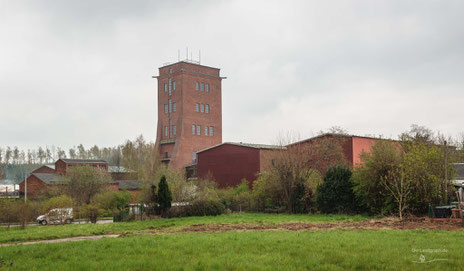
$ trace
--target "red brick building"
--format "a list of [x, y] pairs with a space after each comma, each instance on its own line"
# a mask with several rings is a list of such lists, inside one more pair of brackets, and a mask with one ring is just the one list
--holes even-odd
[[187, 61], [182, 61], [167, 65], [159, 68], [159, 76], [154, 76], [158, 81], [158, 119], [156, 144], [159, 150], [163, 162], [176, 169], [182, 169], [189, 165], [196, 163], [196, 152], [203, 149], [222, 143], [222, 122], [221, 83], [224, 78], [220, 76], [220, 69], [201, 65]]
[[[210, 173], [221, 188], [238, 185], [244, 178], [250, 181], [250, 186], [257, 178], [259, 173], [266, 170], [266, 168], [269, 164], [272, 152], [283, 148], [278, 146], [236, 143], [224, 143], [198, 152], [198, 159], [197, 174], [199, 178], [206, 178]], [[321, 140], [338, 138], [332, 141], [339, 145], [347, 164], [352, 167], [361, 163], [359, 156], [363, 151], [369, 152], [373, 144], [380, 139], [376, 138], [347, 135], [325, 134], [287, 145], [285, 149], [306, 147], [316, 143]], [[326, 163], [319, 163], [318, 169], [323, 173], [334, 161], [326, 161]]]
[[257, 179], [258, 173], [267, 169], [268, 163], [268, 158], [274, 150], [281, 149], [281, 147], [270, 145], [239, 143], [226, 142], [222, 144], [205, 149], [198, 152], [198, 169], [197, 173], [199, 178], [205, 178], [211, 174], [220, 187], [223, 188], [240, 184], [241, 180], [245, 179], [249, 181], [250, 187], [252, 182]]
[[118, 190], [127, 190], [136, 194], [135, 191], [140, 189], [142, 185], [141, 181], [134, 180], [134, 173], [122, 167], [113, 166], [109, 166], [105, 160], [83, 159], [60, 159], [51, 165], [44, 165], [34, 170], [27, 179], [19, 184], [19, 190], [21, 195], [25, 195], [26, 191], [26, 182], [27, 184], [27, 198], [37, 198], [43, 191], [55, 186], [61, 185], [65, 181], [64, 177], [69, 169], [75, 166], [92, 166], [100, 169], [103, 171], [110, 173], [113, 181], [108, 186], [109, 189]]

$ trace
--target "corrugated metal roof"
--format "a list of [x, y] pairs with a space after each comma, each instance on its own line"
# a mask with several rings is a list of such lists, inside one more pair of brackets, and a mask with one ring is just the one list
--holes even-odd
[[71, 159], [61, 158], [63, 159], [58, 159], [64, 161], [66, 163], [89, 163], [87, 164], [96, 163], [108, 163], [107, 161], [100, 159]]
[[63, 176], [59, 174], [47, 173], [31, 173], [40, 180], [47, 184], [51, 185], [56, 184], [60, 184], [64, 182], [65, 180]]
[[121, 166], [109, 166], [108, 168], [108, 172], [113, 173], [127, 173], [132, 172], [134, 171], [125, 168]]
[[119, 190], [123, 190], [125, 189], [128, 190], [132, 190], [141, 189], [144, 183], [143, 181], [137, 180], [120, 180], [118, 181], [117, 181]]
[[50, 168], [54, 170], [55, 170], [55, 164], [46, 164], [45, 166]]
[[224, 143], [213, 146], [199, 151], [196, 153], [200, 153], [211, 149], [216, 148], [223, 145], [231, 145], [245, 147], [259, 149], [274, 149], [272, 150], [281, 149], [285, 149], [285, 147], [275, 145], [257, 144], [248, 143], [238, 142], [224, 142]]

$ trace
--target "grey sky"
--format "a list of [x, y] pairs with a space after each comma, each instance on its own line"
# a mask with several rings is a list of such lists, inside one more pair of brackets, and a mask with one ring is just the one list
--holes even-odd
[[156, 81], [151, 77], [163, 63], [177, 60], [177, 50], [181, 49], [181, 57], [185, 59], [185, 46], [193, 50], [195, 60], [201, 48], [202, 64], [221, 68], [221, 74], [228, 77], [223, 83], [223, 140], [273, 144], [279, 133], [291, 132], [306, 137], [335, 125], [343, 127], [353, 134], [374, 134], [394, 137], [414, 123], [452, 135], [463, 132], [464, 72], [464, 1], [28, 1], [0, 1], [0, 144], [30, 148], [52, 144], [65, 148], [82, 143], [86, 145], [113, 146], [142, 134], [154, 142], [156, 129]]

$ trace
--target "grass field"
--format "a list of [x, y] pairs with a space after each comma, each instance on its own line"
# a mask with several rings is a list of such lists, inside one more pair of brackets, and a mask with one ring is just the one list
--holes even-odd
[[[69, 236], [72, 230], [82, 233], [101, 230], [111, 232], [130, 232], [114, 239], [105, 238], [101, 240], [20, 246], [0, 247], [0, 270], [310, 270], [464, 270], [464, 231], [424, 230], [348, 230], [338, 229], [306, 231], [269, 230], [185, 232], [157, 233], [153, 234], [148, 231], [153, 227], [173, 229], [182, 229], [193, 225], [258, 223], [263, 224], [274, 224], [294, 222], [317, 223], [335, 223], [366, 219], [363, 217], [335, 216], [244, 214], [234, 214], [215, 217], [197, 217], [139, 222], [96, 225], [72, 225], [28, 228], [29, 235], [21, 235], [21, 231], [15, 230], [6, 234], [2, 230], [0, 237], [11, 241], [14, 237], [7, 238], [8, 235], [18, 235], [17, 239], [31, 238], [39, 233], [50, 235], [53, 229], [63, 236]], [[414, 263], [419, 261], [422, 253], [424, 263]]]
[[119, 223], [97, 224], [84, 224], [80, 225], [76, 224], [66, 225], [40, 226], [27, 227], [24, 231], [18, 227], [14, 227], [9, 230], [6, 228], [0, 228], [0, 243], [53, 239], [89, 235], [97, 235], [128, 232], [135, 231], [157, 229], [177, 229], [191, 225], [200, 224], [240, 223], [257, 223], [272, 224], [290, 222], [321, 223], [356, 221], [364, 220], [368, 217], [357, 216], [337, 215], [299, 215], [277, 214], [247, 213], [224, 215], [213, 217], [209, 216], [201, 217], [190, 217], [167, 219], [157, 219], [151, 220]]

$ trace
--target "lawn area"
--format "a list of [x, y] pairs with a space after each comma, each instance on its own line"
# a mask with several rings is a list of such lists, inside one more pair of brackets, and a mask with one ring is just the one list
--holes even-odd
[[[0, 247], [0, 269], [10, 270], [308, 270], [435, 270], [464, 270], [464, 262], [462, 258], [464, 247], [464, 231], [394, 230], [328, 230], [293, 232], [277, 230], [275, 231], [253, 231], [239, 232], [235, 231], [200, 233], [182, 233], [153, 235], [149, 234], [131, 235], [114, 239], [104, 239], [96, 241], [86, 241], [69, 243], [41, 244], [22, 246]], [[421, 253], [416, 250], [434, 249], [439, 251], [422, 252], [426, 261], [444, 259], [427, 263], [413, 263], [419, 261]]]
[[52, 239], [90, 235], [97, 235], [117, 233], [123, 233], [135, 231], [159, 229], [178, 229], [190, 226], [190, 225], [207, 224], [236, 223], [250, 223], [273, 224], [296, 222], [311, 223], [333, 223], [353, 221], [360, 221], [368, 219], [368, 217], [359, 216], [337, 215], [310, 215], [306, 214], [302, 215], [278, 214], [248, 213], [242, 213], [238, 214], [221, 215], [216, 217], [207, 216], [203, 217], [190, 217], [166, 219], [158, 219], [142, 221], [101, 224], [80, 224], [45, 226], [29, 226], [24, 230], [20, 230], [18, 226], [7, 230], [7, 228], [0, 228], [0, 243]]

